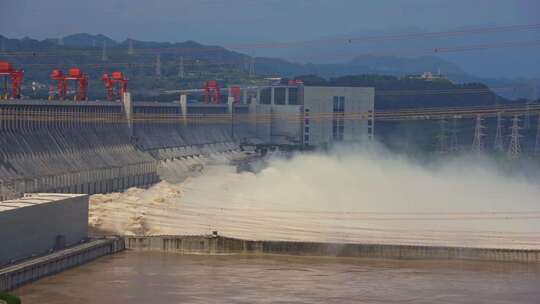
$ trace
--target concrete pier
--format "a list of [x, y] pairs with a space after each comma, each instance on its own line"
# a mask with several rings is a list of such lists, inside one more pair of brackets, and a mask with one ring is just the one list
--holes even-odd
[[540, 250], [499, 249], [487, 248], [415, 246], [376, 244], [352, 244], [305, 242], [271, 241], [256, 241], [214, 236], [152, 236], [142, 237], [126, 236], [125, 240], [126, 248], [134, 250], [145, 250], [177, 252], [183, 254], [275, 254], [286, 255], [343, 257], [387, 259], [419, 259], [442, 260], [472, 260], [501, 262], [540, 263]]
[[39, 279], [91, 261], [99, 257], [119, 252], [125, 249], [124, 239], [120, 238], [110, 238], [92, 241], [44, 256], [29, 260], [10, 266], [0, 269], [0, 291], [8, 291], [16, 288], [22, 285]]

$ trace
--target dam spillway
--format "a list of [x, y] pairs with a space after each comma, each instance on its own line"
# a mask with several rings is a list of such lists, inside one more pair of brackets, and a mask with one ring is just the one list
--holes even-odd
[[[241, 124], [222, 123], [200, 124], [172, 119], [164, 121], [142, 119], [138, 121], [133, 119], [140, 115], [147, 117], [157, 116], [182, 117], [182, 111], [180, 103], [133, 102], [129, 104], [114, 102], [86, 101], [75, 102], [69, 101], [16, 100], [0, 102], [0, 200], [18, 197], [24, 193], [39, 192], [58, 192], [96, 194], [122, 190], [135, 186], [146, 186], [159, 182], [158, 169], [160, 163], [171, 159], [229, 151], [239, 148], [234, 137], [244, 136]], [[197, 104], [186, 107], [190, 114], [203, 116], [207, 114], [228, 114], [228, 105]], [[247, 111], [247, 105], [237, 105], [235, 110], [241, 113]]]

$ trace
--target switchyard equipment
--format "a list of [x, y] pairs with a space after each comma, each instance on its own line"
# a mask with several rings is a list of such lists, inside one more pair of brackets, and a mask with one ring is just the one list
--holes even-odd
[[[0, 99], [21, 99], [21, 87], [24, 75], [24, 70], [18, 70], [14, 69], [10, 62], [4, 61], [0, 61], [0, 74], [4, 79], [3, 84], [4, 82], [2, 94], [0, 97]], [[8, 77], [11, 81], [11, 93], [9, 93], [8, 84]]]
[[203, 88], [205, 95], [205, 100], [204, 98], [205, 103], [213, 103], [215, 104], [220, 103], [221, 95], [220, 87], [216, 80], [209, 80], [204, 83]]
[[[76, 82], [75, 94], [73, 98], [75, 100], [82, 101], [87, 100], [88, 84], [88, 78], [87, 74], [83, 73], [81, 69], [75, 67], [69, 69], [67, 76], [60, 70], [53, 70], [51, 75], [51, 79], [57, 82], [57, 92], [59, 100], [64, 100], [66, 96], [69, 89], [69, 80]], [[54, 90], [50, 90], [53, 91], [48, 98], [53, 100]]]
[[101, 79], [104, 83], [106, 90], [107, 96], [107, 100], [113, 101], [115, 97], [115, 84], [119, 84], [120, 87], [118, 91], [119, 93], [118, 99], [122, 98], [127, 91], [128, 79], [124, 76], [122, 72], [117, 71], [110, 74], [106, 73], [102, 75]]

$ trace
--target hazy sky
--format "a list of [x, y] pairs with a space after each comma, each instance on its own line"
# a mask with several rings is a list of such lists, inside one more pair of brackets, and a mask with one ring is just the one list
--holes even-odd
[[441, 30], [470, 26], [527, 24], [540, 22], [540, 1], [536, 0], [154, 0], [0, 0], [0, 34], [15, 38], [26, 36], [40, 39], [82, 32], [105, 34], [117, 40], [122, 40], [128, 37], [142, 40], [169, 41], [195, 40], [207, 43], [224, 44], [228, 42], [260, 42], [319, 38], [329, 36], [346, 35], [369, 30], [380, 31]]

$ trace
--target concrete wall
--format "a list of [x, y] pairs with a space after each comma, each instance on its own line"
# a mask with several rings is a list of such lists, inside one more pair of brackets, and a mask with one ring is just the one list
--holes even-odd
[[96, 240], [81, 245], [27, 261], [8, 267], [0, 269], [0, 292], [12, 290], [25, 284], [39, 279], [85, 263], [93, 260], [99, 257], [123, 251], [125, 247], [123, 239], [113, 238]]
[[302, 145], [302, 106], [296, 105], [273, 105], [271, 111], [272, 115], [271, 126], [271, 144], [291, 144]]
[[168, 251], [186, 254], [220, 254], [227, 253], [260, 254], [276, 254], [310, 256], [325, 256], [367, 258], [408, 259], [471, 260], [530, 263], [540, 263], [540, 251], [534, 250], [475, 248], [418, 246], [390, 245], [368, 244], [350, 244], [328, 243], [273, 241], [258, 241], [244, 240], [224, 237], [202, 236], [153, 236], [151, 237], [124, 237], [128, 249], [138, 250]]
[[[256, 131], [256, 137], [264, 143], [297, 145], [306, 145], [317, 146], [342, 140], [333, 138], [333, 124], [336, 119], [343, 121], [343, 141], [350, 142], [358, 142], [372, 138], [374, 131], [374, 89], [357, 87], [315, 87], [309, 86], [295, 87], [265, 87], [266, 92], [270, 92], [270, 97], [264, 105], [260, 99], [258, 104], [250, 104], [249, 111], [253, 114], [252, 126]], [[333, 97], [344, 98], [344, 113], [333, 113]], [[297, 98], [298, 104], [294, 105], [289, 104], [289, 94], [291, 89], [298, 90]], [[281, 91], [277, 95], [281, 97], [281, 104], [276, 103], [276, 89]], [[282, 101], [285, 95], [285, 102]]]
[[[55, 248], [58, 236], [63, 236], [66, 246], [74, 245], [87, 238], [88, 234], [88, 195], [67, 195], [63, 198], [58, 196], [36, 195], [35, 197], [12, 201], [6, 201], [0, 202], [0, 266], [18, 260], [27, 258], [36, 255], [42, 255]], [[11, 210], [7, 208], [20, 206]], [[49, 202], [41, 202], [45, 200], [52, 200]]]
[[360, 141], [369, 137], [369, 123], [367, 117], [361, 117], [362, 114], [373, 112], [374, 108], [374, 88], [348, 87], [310, 87], [308, 86], [304, 88], [304, 111], [308, 110], [311, 116], [309, 130], [309, 141], [311, 145], [318, 145], [333, 142], [333, 121], [331, 113], [333, 112], [333, 100], [334, 96], [345, 97], [344, 134], [344, 141]]

